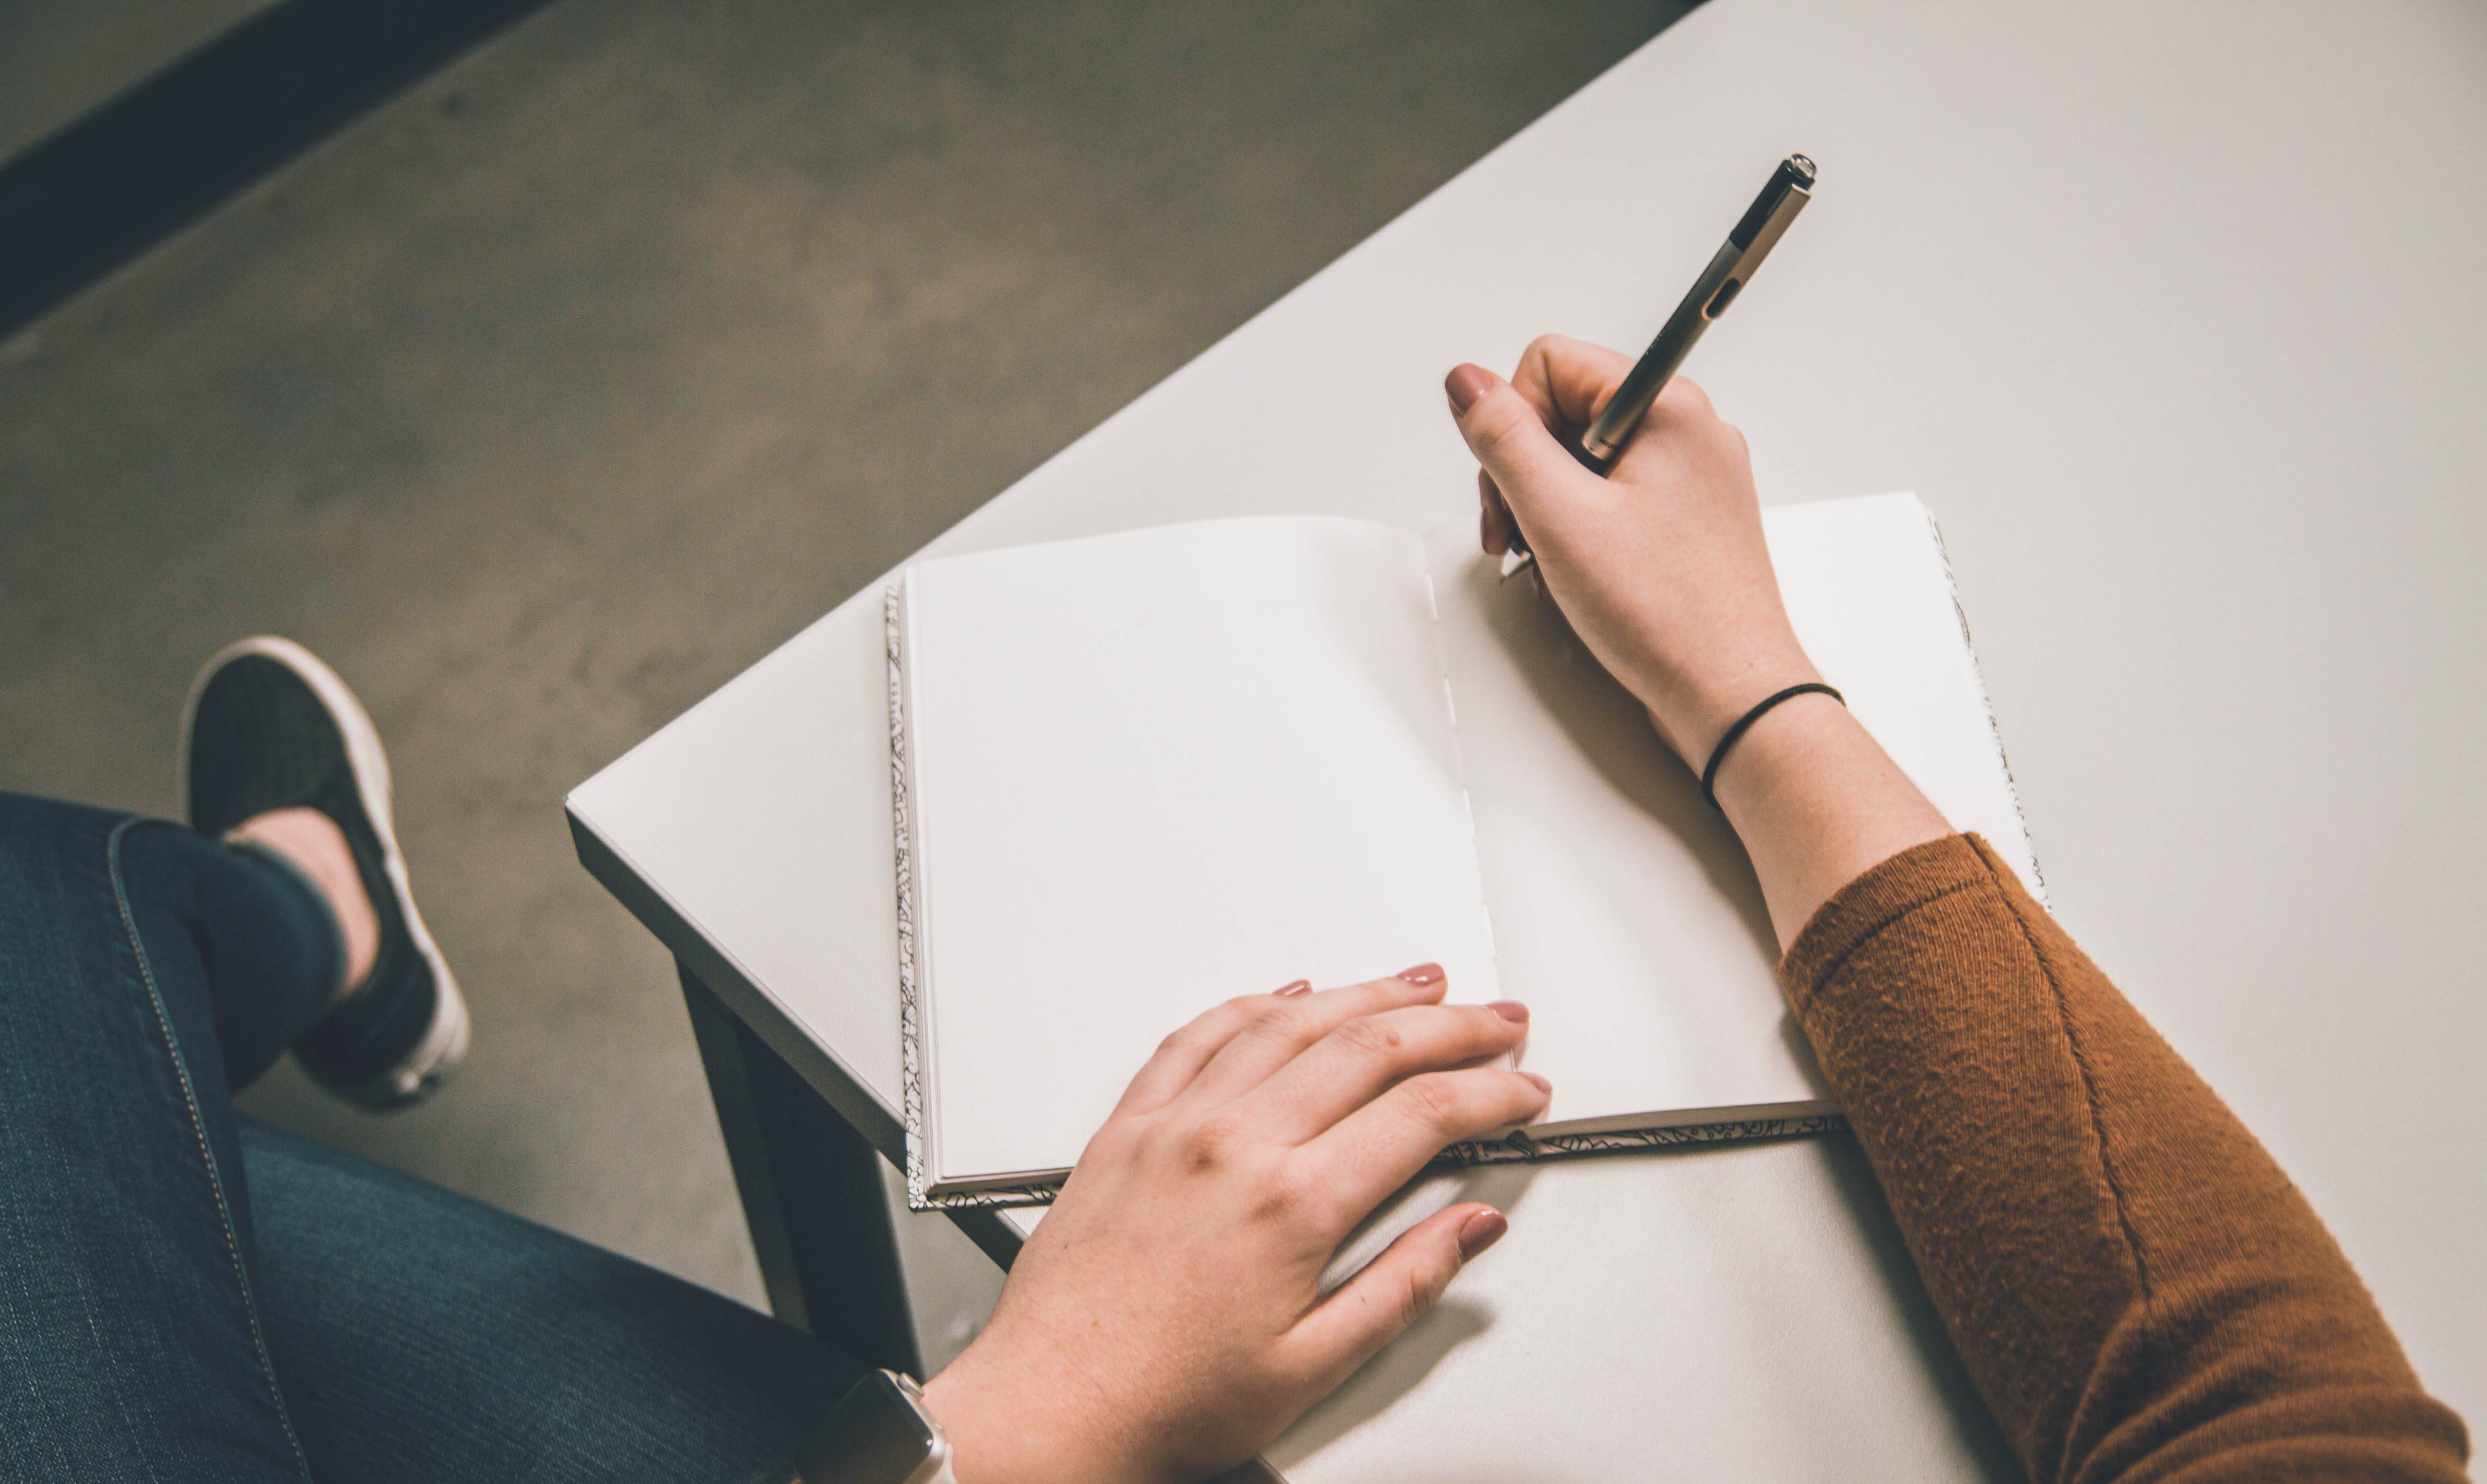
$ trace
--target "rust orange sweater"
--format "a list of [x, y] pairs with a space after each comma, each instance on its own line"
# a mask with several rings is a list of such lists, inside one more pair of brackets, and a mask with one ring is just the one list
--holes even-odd
[[2033, 1481], [2351, 1479], [2462, 1480], [2468, 1443], [2460, 1418], [2425, 1393], [2357, 1274], [2305, 1199], [2249, 1132], [2088, 960], [1981, 839], [1958, 835], [1904, 852], [1852, 882], [1815, 913], [1781, 965], [1782, 984], [1878, 1176], [1936, 1304], [1974, 1381]]

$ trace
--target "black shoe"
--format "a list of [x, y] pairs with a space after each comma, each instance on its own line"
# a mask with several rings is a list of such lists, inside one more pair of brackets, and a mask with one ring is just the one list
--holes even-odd
[[306, 649], [282, 637], [261, 636], [233, 645], [212, 658], [194, 683], [183, 717], [181, 785], [191, 827], [217, 839], [257, 814], [304, 805], [325, 814], [343, 829], [380, 926], [376, 965], [364, 984], [295, 1042], [293, 1052], [307, 1073], [333, 1091], [368, 1106], [385, 1108], [420, 1100], [455, 1069], [468, 1049], [469, 1022], [463, 998], [416, 910], [392, 827], [390, 772], [371, 719], [342, 680]]

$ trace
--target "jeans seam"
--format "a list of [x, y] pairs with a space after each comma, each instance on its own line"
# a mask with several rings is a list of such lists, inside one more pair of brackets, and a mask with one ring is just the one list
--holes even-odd
[[175, 1036], [129, 903], [122, 870], [121, 846], [124, 835], [146, 820], [124, 820], [115, 826], [107, 841], [107, 865], [117, 906], [162, 1039], [179, 1078], [186, 1110], [223, 1229], [228, 1254], [238, 1285], [253, 1343], [280, 1423], [293, 1449], [301, 1476], [310, 1478], [307, 1457], [292, 1425], [265, 1340], [249, 1274], [239, 1253], [238, 1238], [219, 1167], [204, 1128], [204, 1120], [186, 1060]]

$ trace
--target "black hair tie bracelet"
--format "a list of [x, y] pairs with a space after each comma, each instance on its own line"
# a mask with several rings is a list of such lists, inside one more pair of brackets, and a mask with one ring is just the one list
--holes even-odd
[[1827, 684], [1816, 682], [1792, 686], [1768, 696], [1750, 709], [1727, 730], [1712, 751], [1701, 776], [1701, 788], [1704, 798], [1715, 809], [1719, 808], [1715, 793], [1715, 781], [1724, 758], [1735, 742], [1765, 714], [1783, 702], [1806, 693], [1825, 693], [1845, 706], [1845, 698], [1838, 690]]

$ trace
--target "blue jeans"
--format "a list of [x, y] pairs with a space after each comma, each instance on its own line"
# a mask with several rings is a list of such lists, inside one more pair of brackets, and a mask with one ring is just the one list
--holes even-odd
[[797, 1441], [864, 1368], [803, 1333], [696, 1286], [422, 1182], [237, 1115], [230, 1099], [322, 1013], [336, 985], [343, 945], [325, 903], [290, 866], [168, 824], [0, 793], [0, 1477], [12, 1480], [787, 1480]]

